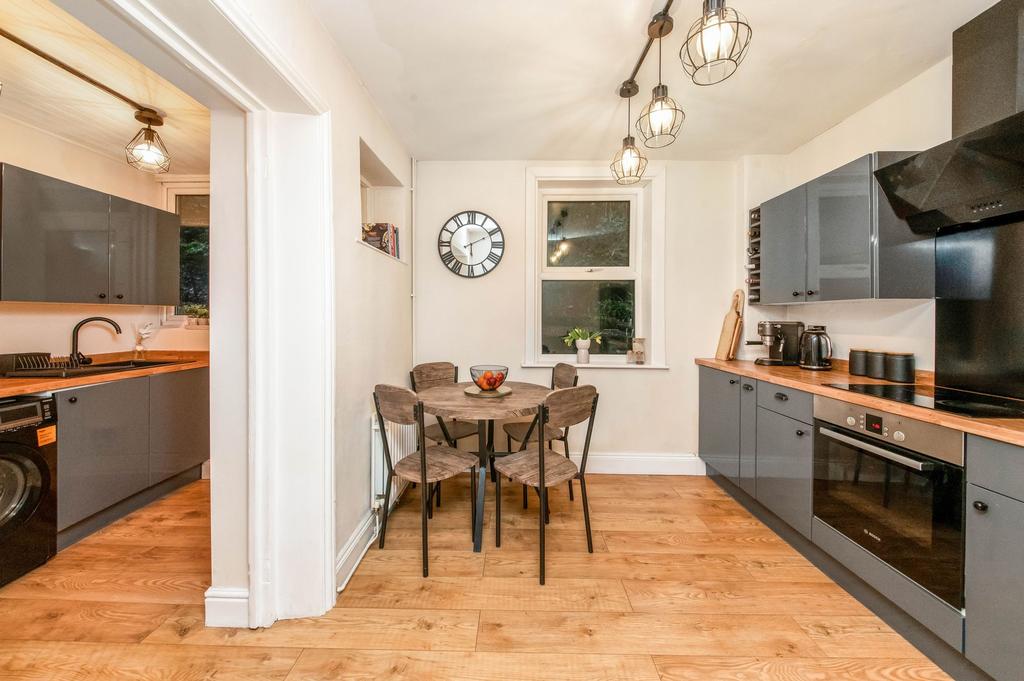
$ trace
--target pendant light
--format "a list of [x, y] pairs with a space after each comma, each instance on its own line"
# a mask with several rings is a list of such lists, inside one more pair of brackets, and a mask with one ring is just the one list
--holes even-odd
[[[635, 184], [641, 180], [648, 163], [647, 159], [642, 155], [636, 145], [634, 136], [630, 135], [631, 103], [631, 96], [626, 96], [627, 102], [627, 125], [626, 130], [627, 134], [623, 139], [622, 147], [616, 154], [610, 166], [618, 184], [623, 185], [630, 185]], [[625, 86], [621, 92], [627, 90]]]
[[170, 163], [170, 156], [158, 133], [152, 127], [163, 125], [163, 118], [152, 109], [141, 109], [135, 113], [135, 119], [146, 125], [140, 130], [125, 148], [127, 162], [133, 167], [151, 173], [165, 173], [169, 171]]
[[658, 35], [659, 58], [658, 63], [658, 85], [653, 88], [652, 99], [643, 109], [636, 123], [636, 128], [647, 147], [652, 148], [659, 148], [667, 146], [674, 142], [685, 119], [685, 113], [668, 94], [668, 87], [662, 83], [661, 67], [662, 63], [661, 52], [662, 36]]
[[679, 55], [684, 69], [695, 84], [705, 86], [719, 83], [730, 77], [737, 69], [747, 54], [752, 35], [751, 27], [745, 18], [735, 10], [726, 6], [726, 0], [703, 0], [703, 15], [691, 27]]

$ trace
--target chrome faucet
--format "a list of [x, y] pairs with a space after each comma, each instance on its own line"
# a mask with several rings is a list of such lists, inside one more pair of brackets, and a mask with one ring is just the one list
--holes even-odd
[[121, 334], [122, 330], [118, 323], [110, 318], [98, 316], [86, 318], [77, 323], [72, 331], [71, 342], [71, 361], [74, 366], [82, 366], [91, 364], [93, 360], [79, 352], [79, 331], [85, 325], [92, 322], [104, 322], [112, 326], [117, 334]]

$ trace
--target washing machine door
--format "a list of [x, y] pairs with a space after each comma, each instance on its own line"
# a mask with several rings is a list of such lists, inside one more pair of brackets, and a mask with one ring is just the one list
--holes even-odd
[[17, 443], [0, 442], [0, 540], [25, 522], [38, 508], [45, 490], [49, 488], [49, 473], [45, 462], [37, 451], [28, 446]]

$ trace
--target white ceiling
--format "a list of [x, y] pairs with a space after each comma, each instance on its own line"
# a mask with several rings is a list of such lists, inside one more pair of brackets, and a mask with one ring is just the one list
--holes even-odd
[[[178, 174], [209, 174], [209, 113], [206, 108], [47, 0], [1, 0], [0, 5], [0, 26], [17, 36], [145, 106], [149, 106], [166, 114], [165, 124], [157, 130], [171, 154], [171, 172]], [[134, 120], [134, 110], [123, 102], [89, 85], [19, 46], [0, 37], [0, 114], [52, 133], [109, 157], [124, 161], [124, 147], [143, 125]]]
[[[310, 0], [391, 124], [416, 157], [423, 160], [498, 159], [610, 159], [624, 134], [626, 110], [616, 91], [634, 64], [645, 38], [646, 23], [664, 0], [519, 0], [512, 2], [393, 0]], [[690, 24], [699, 16], [701, 0], [677, 0], [672, 11], [676, 30], [664, 41], [664, 81], [688, 115], [681, 139], [667, 149], [650, 153], [651, 158], [731, 158], [750, 153], [786, 153], [950, 54], [951, 31], [993, 4], [994, 0], [733, 0], [729, 4], [748, 17], [754, 32], [748, 60], [728, 82], [710, 87], [694, 86], [682, 71], [677, 54]], [[656, 83], [657, 55], [653, 50], [639, 78], [641, 94], [633, 99], [634, 118]]]

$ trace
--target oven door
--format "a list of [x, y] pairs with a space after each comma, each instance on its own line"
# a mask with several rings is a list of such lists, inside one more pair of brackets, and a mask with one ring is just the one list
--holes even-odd
[[821, 520], [954, 607], [963, 609], [964, 541], [964, 469], [887, 443], [880, 443], [822, 421], [816, 421], [814, 456], [814, 515]]

